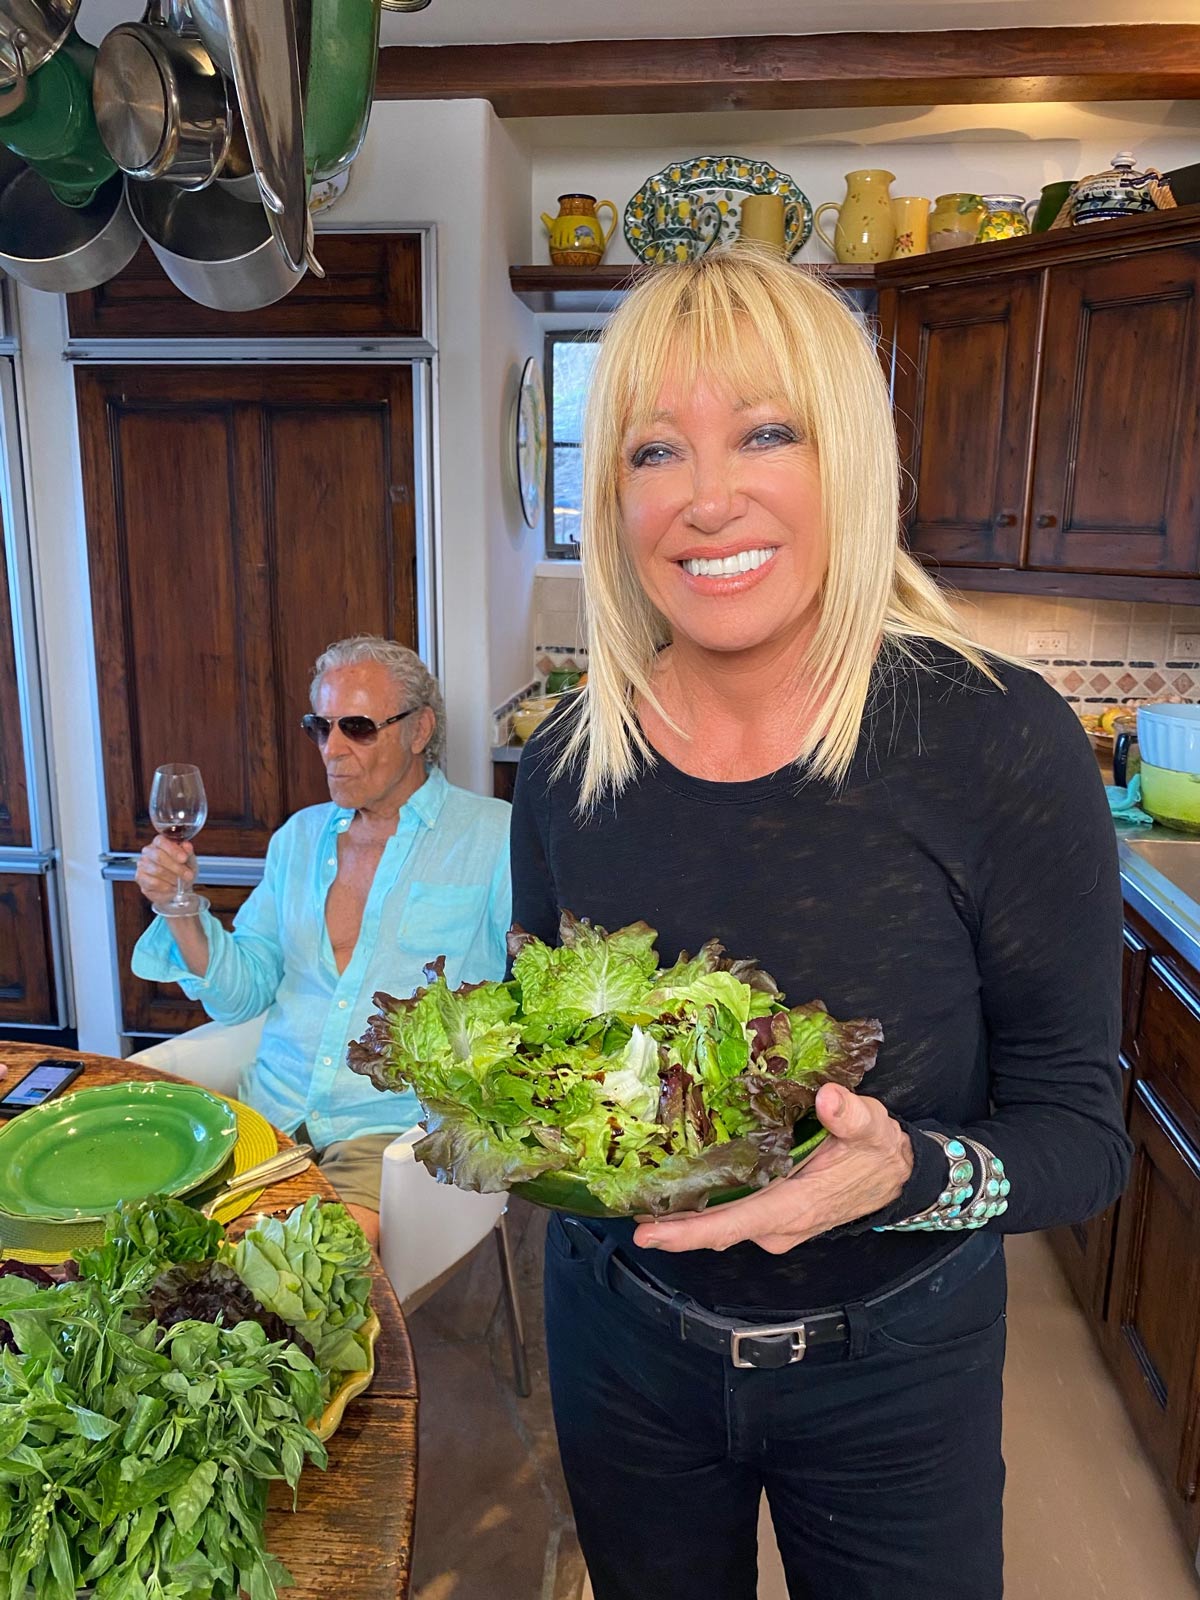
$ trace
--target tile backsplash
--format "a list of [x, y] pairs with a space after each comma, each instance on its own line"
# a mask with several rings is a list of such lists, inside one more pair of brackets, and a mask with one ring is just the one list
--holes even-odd
[[[1200, 607], [1073, 599], [1061, 600], [988, 593], [956, 596], [955, 604], [969, 633], [987, 647], [1029, 657], [1053, 686], [1071, 702], [1081, 707], [1175, 694], [1200, 699]], [[1055, 636], [1056, 648], [1044, 649], [1046, 636]]]
[[[1200, 607], [1077, 599], [1057, 599], [984, 592], [956, 595], [953, 601], [970, 635], [989, 648], [1028, 657], [1054, 687], [1081, 710], [1090, 702], [1104, 704], [1174, 694], [1200, 699]], [[550, 665], [587, 664], [581, 608], [579, 569], [574, 563], [548, 564], [538, 570], [534, 591], [535, 671], [543, 677]], [[1055, 648], [1044, 648], [1048, 636], [1055, 640]]]

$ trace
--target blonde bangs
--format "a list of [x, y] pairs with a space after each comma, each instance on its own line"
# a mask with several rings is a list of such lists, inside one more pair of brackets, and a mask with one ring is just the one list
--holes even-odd
[[640, 699], [666, 717], [650, 685], [655, 655], [670, 639], [670, 627], [642, 590], [624, 541], [619, 503], [624, 435], [650, 419], [668, 382], [690, 390], [701, 377], [743, 403], [780, 402], [817, 450], [828, 557], [818, 626], [797, 689], [797, 704], [815, 712], [798, 739], [796, 762], [813, 775], [841, 782], [855, 755], [875, 656], [885, 638], [905, 652], [918, 637], [934, 638], [995, 679], [978, 647], [963, 634], [954, 612], [933, 581], [899, 545], [899, 464], [888, 390], [872, 340], [859, 316], [816, 276], [760, 249], [744, 246], [708, 254], [690, 265], [655, 269], [631, 292], [605, 329], [589, 392], [584, 426], [581, 555], [589, 649], [589, 681], [564, 729], [555, 772], [581, 766], [580, 810], [584, 815], [632, 781], [641, 760], [654, 761], [635, 714]]

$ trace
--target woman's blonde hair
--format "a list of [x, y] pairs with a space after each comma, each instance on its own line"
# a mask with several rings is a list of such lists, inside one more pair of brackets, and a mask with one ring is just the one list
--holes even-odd
[[655, 760], [635, 714], [639, 698], [665, 716], [650, 685], [655, 653], [670, 640], [670, 627], [641, 587], [624, 539], [619, 499], [624, 435], [651, 415], [669, 378], [686, 392], [700, 375], [713, 375], [745, 404], [778, 399], [817, 450], [828, 557], [818, 623], [805, 663], [803, 701], [815, 709], [795, 758], [812, 775], [840, 782], [849, 770], [859, 738], [872, 667], [881, 644], [911, 654], [911, 641], [925, 637], [948, 647], [996, 681], [978, 646], [963, 633], [953, 608], [899, 541], [899, 461], [887, 387], [871, 337], [858, 314], [813, 275], [761, 250], [739, 244], [683, 266], [655, 269], [628, 297], [605, 329], [591, 384], [584, 428], [581, 556], [589, 640], [588, 684], [563, 729], [555, 771], [581, 766], [580, 810], [624, 789], [642, 761]]

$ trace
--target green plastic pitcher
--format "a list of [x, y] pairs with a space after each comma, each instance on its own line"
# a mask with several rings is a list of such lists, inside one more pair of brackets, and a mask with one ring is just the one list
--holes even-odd
[[59, 50], [28, 76], [22, 76], [10, 88], [0, 88], [0, 141], [39, 172], [59, 201], [74, 208], [88, 204], [102, 184], [119, 170], [101, 141], [92, 107], [91, 82], [96, 49], [73, 32]]

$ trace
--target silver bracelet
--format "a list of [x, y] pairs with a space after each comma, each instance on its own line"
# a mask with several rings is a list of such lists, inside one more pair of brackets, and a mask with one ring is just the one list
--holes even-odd
[[947, 1231], [979, 1228], [1008, 1209], [1007, 1197], [1011, 1188], [1001, 1159], [975, 1140], [948, 1136], [931, 1130], [920, 1130], [941, 1145], [948, 1162], [947, 1182], [936, 1201], [922, 1211], [895, 1223], [875, 1227], [872, 1231]]

